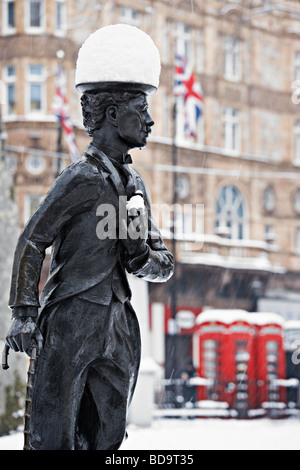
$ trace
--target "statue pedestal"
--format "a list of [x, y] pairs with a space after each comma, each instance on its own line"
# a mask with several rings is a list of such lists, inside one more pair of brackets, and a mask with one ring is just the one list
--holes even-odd
[[135, 392], [129, 413], [129, 422], [138, 426], [145, 427], [151, 426], [154, 406], [154, 397], [155, 375], [158, 368], [152, 358], [148, 357], [149, 358], [142, 358], [139, 375]]

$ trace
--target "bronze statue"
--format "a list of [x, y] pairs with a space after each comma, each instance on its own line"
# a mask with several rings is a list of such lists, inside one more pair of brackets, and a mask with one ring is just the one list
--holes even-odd
[[[131, 158], [128, 153], [132, 148], [143, 148], [154, 123], [148, 112], [147, 94], [157, 86], [144, 80], [110, 79], [95, 76], [92, 83], [76, 83], [83, 93], [81, 98], [84, 125], [92, 140], [81, 159], [67, 167], [60, 175], [22, 232], [16, 249], [12, 277], [10, 303], [13, 313], [13, 323], [7, 335], [7, 343], [13, 350], [30, 353], [35, 346], [38, 354], [32, 394], [30, 433], [30, 450], [110, 450], [120, 448], [126, 433], [126, 417], [137, 379], [140, 360], [140, 336], [138, 322], [130, 302], [131, 294], [125, 271], [149, 281], [166, 282], [173, 273], [174, 263], [151, 216], [151, 210], [142, 178], [130, 168]], [[40, 301], [38, 290], [41, 269], [46, 249], [52, 245], [52, 261], [50, 274]], [[126, 205], [134, 197], [144, 202], [135, 212], [127, 214]], [[123, 24], [120, 28], [124, 39], [127, 30], [134, 35], [146, 34]], [[134, 222], [135, 237], [125, 230]], [[99, 55], [99, 69], [103, 65]]]

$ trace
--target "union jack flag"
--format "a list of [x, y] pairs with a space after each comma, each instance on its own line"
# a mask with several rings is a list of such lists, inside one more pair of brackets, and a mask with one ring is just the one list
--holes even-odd
[[196, 81], [195, 74], [182, 57], [177, 55], [175, 58], [174, 96], [184, 96], [185, 128], [185, 135], [188, 137], [192, 137], [196, 138], [197, 134], [197, 123], [203, 111], [203, 92], [200, 83]]
[[59, 67], [56, 77], [56, 92], [53, 100], [52, 107], [52, 113], [57, 116], [61, 123], [71, 159], [73, 162], [77, 160], [80, 156], [80, 155], [75, 143], [75, 136], [71, 120], [70, 121], [68, 106], [66, 96], [66, 80], [65, 73], [62, 67]]

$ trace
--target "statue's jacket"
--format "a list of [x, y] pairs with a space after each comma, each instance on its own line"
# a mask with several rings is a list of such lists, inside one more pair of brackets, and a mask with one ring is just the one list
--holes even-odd
[[[121, 197], [125, 198], [126, 191], [118, 172], [108, 157], [94, 146], [89, 145], [81, 159], [67, 167], [55, 181], [52, 187], [27, 224], [20, 236], [16, 249], [14, 260], [9, 304], [11, 308], [18, 307], [45, 307], [71, 297], [76, 296], [108, 306], [114, 293], [122, 301], [129, 299], [131, 295], [125, 271], [152, 282], [165, 282], [172, 276], [174, 267], [173, 256], [167, 249], [152, 217], [150, 205], [142, 178], [134, 170], [130, 169], [135, 181], [136, 188], [142, 191], [147, 209], [149, 230], [147, 241], [148, 255], [142, 262], [138, 259], [123, 260], [123, 245], [118, 236], [119, 224], [118, 211]], [[99, 206], [108, 204], [116, 210], [116, 236], [99, 239], [97, 232], [97, 226], [102, 217], [97, 216]], [[47, 247], [52, 247], [52, 261], [48, 280], [43, 290], [41, 300], [39, 294], [39, 284], [41, 271]]]

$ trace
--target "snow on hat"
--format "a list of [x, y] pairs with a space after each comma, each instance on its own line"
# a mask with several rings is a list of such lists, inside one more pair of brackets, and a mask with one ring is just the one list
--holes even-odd
[[151, 94], [155, 92], [158, 86], [161, 66], [159, 52], [149, 35], [136, 27], [123, 24], [117, 24], [104, 27], [91, 34], [83, 44], [79, 50], [76, 68], [75, 83], [78, 90], [83, 92], [91, 89], [110, 90], [120, 86], [121, 82], [124, 89], [131, 89], [140, 90], [147, 94]]

